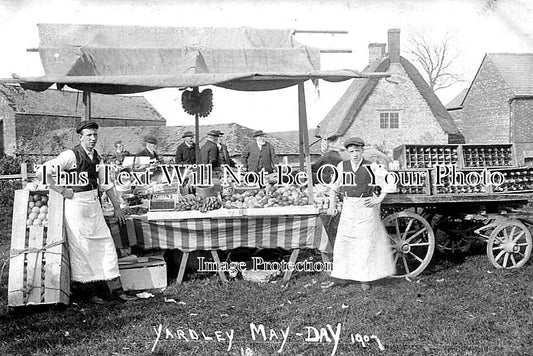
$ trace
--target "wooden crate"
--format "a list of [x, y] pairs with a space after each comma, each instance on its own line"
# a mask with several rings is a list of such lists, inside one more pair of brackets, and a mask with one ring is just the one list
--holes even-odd
[[[63, 223], [63, 197], [56, 192], [40, 191], [16, 190], [13, 211], [8, 292], [8, 306], [38, 305], [43, 304], [69, 303], [70, 289], [70, 270], [66, 240], [66, 235]], [[30, 213], [29, 199], [35, 196], [47, 196], [49, 209], [47, 226], [39, 225], [27, 226], [29, 211]]]
[[533, 167], [513, 167], [515, 168], [510, 168], [494, 169], [490, 171], [494, 172], [496, 171], [503, 174], [505, 178], [504, 184], [500, 186], [493, 186], [493, 192], [497, 194], [503, 194], [516, 193], [520, 194], [529, 193], [533, 192]]
[[516, 166], [517, 159], [513, 144], [464, 144], [460, 146], [460, 169], [495, 168], [507, 168]]
[[460, 178], [457, 179], [457, 182], [453, 182], [449, 177], [445, 177], [441, 179], [442, 185], [437, 185], [436, 170], [431, 170], [431, 183], [432, 195], [451, 195], [466, 194], [470, 195], [481, 194], [490, 194], [492, 190], [492, 186], [483, 184], [471, 185], [466, 183], [467, 175], [472, 174], [483, 174], [483, 170], [462, 170], [456, 168], [455, 172], [458, 176], [462, 176], [465, 180], [464, 184], [454, 184], [456, 183], [460, 183]]
[[457, 165], [459, 160], [459, 145], [402, 145], [393, 149], [393, 159], [399, 161], [400, 167], [402, 169], [413, 169], [432, 168], [438, 165]]
[[431, 174], [429, 169], [401, 169], [403, 170], [390, 171], [388, 175], [393, 174], [397, 175], [397, 194], [418, 195], [431, 195]]

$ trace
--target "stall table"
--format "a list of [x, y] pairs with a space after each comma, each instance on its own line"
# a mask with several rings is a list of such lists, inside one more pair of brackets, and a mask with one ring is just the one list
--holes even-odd
[[[143, 249], [180, 249], [184, 254], [180, 265], [177, 282], [181, 284], [190, 252], [202, 250], [210, 251], [215, 262], [220, 263], [217, 250], [229, 250], [241, 247], [280, 248], [292, 250], [290, 262], [295, 263], [300, 249], [304, 248], [319, 249], [325, 262], [330, 262], [328, 254], [332, 254], [332, 247], [321, 218], [319, 214], [267, 216], [246, 216], [210, 217], [208, 211], [204, 217], [166, 220], [152, 220], [146, 215], [130, 216], [127, 221], [127, 239], [122, 235], [116, 233], [116, 228], [111, 230], [118, 248], [124, 248], [135, 245]], [[290, 279], [292, 271], [285, 271], [284, 280]], [[224, 273], [218, 272], [221, 279], [226, 280]]]

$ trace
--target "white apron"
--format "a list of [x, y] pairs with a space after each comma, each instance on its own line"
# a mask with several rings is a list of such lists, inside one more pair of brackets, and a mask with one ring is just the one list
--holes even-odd
[[110, 280], [119, 277], [118, 259], [114, 243], [109, 229], [105, 221], [96, 190], [84, 192], [75, 193], [73, 198], [69, 199], [65, 199], [65, 219], [70, 257], [71, 273], [71, 280], [78, 282], [88, 282]]
[[363, 282], [373, 281], [395, 274], [395, 268], [392, 248], [380, 216], [380, 205], [369, 208], [364, 206], [364, 198], [357, 198], [345, 197], [334, 247], [332, 277]]

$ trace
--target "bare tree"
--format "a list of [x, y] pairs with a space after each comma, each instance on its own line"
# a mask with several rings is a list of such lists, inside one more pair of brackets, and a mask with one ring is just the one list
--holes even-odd
[[440, 41], [436, 43], [429, 42], [422, 34], [418, 36], [412, 37], [409, 41], [410, 46], [408, 53], [422, 69], [422, 73], [429, 85], [431, 89], [435, 92], [449, 87], [455, 83], [462, 80], [457, 74], [453, 73], [450, 68], [457, 57], [453, 52], [452, 47], [452, 39], [448, 34]]

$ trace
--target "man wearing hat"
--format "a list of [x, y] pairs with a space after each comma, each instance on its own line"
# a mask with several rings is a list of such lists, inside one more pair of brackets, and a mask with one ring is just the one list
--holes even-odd
[[268, 173], [273, 173], [275, 164], [277, 163], [277, 159], [274, 148], [270, 143], [266, 142], [264, 133], [260, 130], [254, 132], [253, 136], [254, 140], [247, 145], [242, 154], [243, 165], [248, 171], [259, 172], [263, 169]]
[[219, 157], [218, 140], [222, 133], [218, 130], [214, 129], [215, 130], [210, 130], [207, 134], [207, 139], [203, 146], [202, 146], [200, 151], [201, 155], [201, 164], [211, 164], [213, 169], [214, 170], [218, 170], [220, 167]]
[[196, 162], [194, 135], [192, 131], [185, 131], [182, 137], [185, 140], [180, 144], [178, 145], [175, 156], [175, 164], [195, 164]]
[[229, 152], [227, 147], [228, 146], [221, 142], [223, 134], [221, 131], [217, 144], [219, 155], [219, 161], [220, 165], [224, 164], [229, 166], [230, 167], [236, 167], [236, 164], [230, 156]]
[[[55, 191], [64, 197], [64, 218], [67, 234], [71, 271], [71, 278], [74, 283], [72, 290], [96, 303], [103, 302], [96, 294], [109, 298], [111, 285], [120, 285], [117, 254], [111, 233], [105, 221], [99, 199], [99, 189], [105, 191], [113, 204], [115, 215], [120, 225], [125, 223], [125, 217], [121, 210], [113, 184], [103, 185], [105, 170], [96, 167], [103, 161], [95, 148], [98, 137], [98, 123], [91, 121], [82, 121], [76, 128], [80, 143], [73, 148], [63, 152], [57, 157], [45, 163], [47, 170], [46, 176], [50, 189]], [[78, 183], [71, 186], [58, 185], [54, 178], [57, 167], [60, 169], [78, 177]], [[38, 172], [38, 178], [42, 178], [42, 170]], [[87, 179], [79, 179], [82, 175], [86, 175]], [[122, 288], [115, 289], [120, 293]]]
[[117, 140], [114, 144], [115, 146], [115, 150], [111, 155], [110, 159], [112, 163], [114, 163], [118, 165], [122, 164], [124, 159], [126, 156], [130, 156], [131, 154], [129, 151], [125, 150], [124, 146], [121, 140]]
[[[360, 281], [362, 290], [368, 290], [370, 287], [369, 282], [393, 275], [395, 271], [395, 264], [393, 258], [392, 251], [385, 228], [381, 219], [380, 206], [387, 192], [391, 192], [395, 189], [388, 184], [384, 184], [386, 172], [384, 168], [372, 163], [363, 160], [363, 154], [365, 143], [360, 137], [351, 137], [343, 143], [351, 159], [340, 162], [336, 167], [340, 177], [332, 186], [328, 215], [333, 216], [337, 214], [336, 205], [336, 193], [340, 192], [344, 198], [342, 210], [334, 246], [332, 276], [336, 281], [331, 281], [322, 285], [323, 288], [328, 288], [336, 284], [344, 284], [348, 281]], [[376, 179], [375, 185], [373, 185], [370, 169]], [[379, 185], [380, 189], [376, 189]]]
[[312, 164], [311, 169], [314, 183], [330, 183], [333, 171], [330, 169], [323, 169], [320, 179], [318, 179], [317, 174], [319, 168], [327, 164], [335, 166], [342, 161], [342, 158], [338, 147], [339, 135], [333, 135], [327, 138], [326, 143], [327, 147], [324, 153], [316, 162]]
[[154, 136], [149, 135], [144, 137], [145, 146], [146, 147], [136, 154], [136, 156], [140, 156], [142, 157], [146, 156], [150, 157], [151, 161], [159, 162], [159, 157], [156, 150], [157, 148], [158, 141], [157, 140]]

